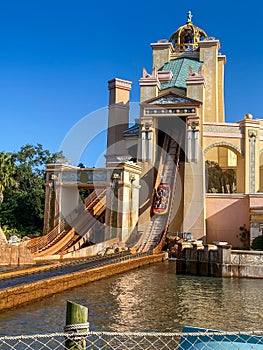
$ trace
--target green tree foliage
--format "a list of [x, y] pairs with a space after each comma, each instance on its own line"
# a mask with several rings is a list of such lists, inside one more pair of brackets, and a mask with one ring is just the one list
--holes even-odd
[[42, 233], [43, 227], [44, 204], [45, 198], [45, 190], [44, 186], [45, 180], [45, 165], [49, 163], [55, 163], [57, 159], [62, 157], [62, 153], [57, 153], [51, 154], [50, 151], [43, 149], [42, 145], [38, 144], [36, 146], [30, 145], [25, 145], [16, 153], [12, 153], [12, 160], [13, 164], [12, 177], [17, 185], [16, 187], [8, 186], [5, 191], [5, 198], [0, 208], [0, 225], [9, 229], [14, 229], [18, 231], [21, 236], [28, 235], [38, 235]]
[[252, 249], [254, 250], [263, 251], [263, 236], [261, 236], [263, 235], [259, 236], [253, 239], [251, 246]]
[[6, 188], [17, 185], [17, 183], [15, 179], [15, 172], [14, 161], [11, 153], [8, 153], [0, 152], [0, 203], [2, 203], [4, 198], [4, 192]]
[[206, 172], [207, 188], [207, 192], [214, 193], [233, 193], [235, 192], [236, 184], [236, 175], [234, 170], [232, 169], [222, 170], [222, 169], [219, 164], [213, 161], [206, 160]]

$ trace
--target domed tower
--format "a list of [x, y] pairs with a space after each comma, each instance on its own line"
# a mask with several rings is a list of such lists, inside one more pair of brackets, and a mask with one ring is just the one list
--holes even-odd
[[[153, 55], [152, 73], [150, 74], [144, 70], [142, 79], [140, 80], [141, 92], [141, 102], [154, 98], [164, 93], [165, 90], [173, 88], [177, 90], [180, 94], [199, 101], [203, 103], [203, 111], [202, 120], [208, 122], [225, 122], [224, 93], [224, 65], [226, 61], [226, 57], [219, 52], [220, 48], [220, 42], [213, 37], [207, 35], [205, 31], [192, 23], [192, 12], [188, 10], [186, 23], [178, 28], [171, 36], [169, 40], [163, 39], [151, 44]], [[199, 84], [202, 79], [205, 84]]]
[[188, 15], [187, 19], [186, 24], [178, 28], [171, 36], [169, 40], [169, 42], [173, 43], [174, 50], [177, 52], [194, 51], [198, 49], [198, 42], [207, 38], [207, 35], [204, 30], [203, 30], [196, 26], [192, 23], [192, 15], [191, 11], [188, 11], [187, 15]]
[[202, 153], [204, 124], [224, 123], [224, 94], [223, 90], [225, 57], [219, 53], [220, 45], [219, 40], [208, 36], [204, 30], [193, 24], [192, 19], [192, 13], [188, 10], [186, 23], [178, 28], [171, 36], [169, 40], [163, 39], [151, 44], [153, 52], [152, 70], [150, 74], [143, 68], [143, 75], [140, 81], [140, 90], [141, 112], [139, 122], [138, 158], [141, 162], [142, 173], [149, 174], [148, 166], [158, 167], [158, 173], [162, 173], [164, 168], [159, 169], [159, 161], [160, 149], [165, 149], [164, 135], [175, 132], [180, 129], [180, 155], [178, 171], [174, 177], [180, 179], [174, 188], [179, 188], [182, 183], [182, 196], [176, 195], [178, 210], [175, 217], [170, 222], [170, 228], [175, 231], [193, 232], [193, 238], [199, 238], [201, 233], [206, 234], [204, 203], [205, 199], [205, 163]]

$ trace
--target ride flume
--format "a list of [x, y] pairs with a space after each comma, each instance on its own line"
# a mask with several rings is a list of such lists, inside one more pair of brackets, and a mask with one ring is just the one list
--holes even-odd
[[153, 198], [152, 211], [152, 215], [143, 236], [144, 238], [138, 248], [138, 252], [145, 252], [151, 250], [161, 250], [164, 243], [167, 230], [169, 226], [172, 205], [174, 198], [175, 186], [177, 177], [180, 154], [180, 137], [176, 136], [176, 129], [171, 136], [166, 135], [163, 144], [162, 154], [160, 158], [159, 171], [160, 176], [157, 176], [155, 188], [156, 189]]
[[[152, 251], [153, 249], [162, 248], [170, 221], [170, 215], [173, 202], [180, 155], [180, 136], [176, 135], [176, 129], [171, 136], [166, 134], [163, 141], [162, 150], [159, 159], [158, 171], [155, 181], [154, 194], [151, 200], [152, 204], [146, 229], [137, 243], [135, 247], [135, 251], [140, 252]], [[68, 220], [63, 219], [63, 228], [59, 226], [52, 230], [53, 234], [48, 234], [38, 240], [40, 241], [28, 246], [34, 256], [57, 255], [55, 254], [63, 255], [80, 249], [88, 245], [92, 244], [92, 239], [96, 230], [97, 226], [100, 222], [100, 217], [105, 213], [106, 205], [106, 188], [101, 189], [92, 192], [86, 199], [84, 203], [84, 209], [80, 208], [78, 216], [74, 211], [70, 220], [71, 225], [68, 225]], [[39, 244], [40, 242], [45, 244]]]
[[[63, 254], [78, 249], [88, 244], [90, 237], [96, 226], [98, 220], [105, 211], [106, 197], [106, 189], [100, 189], [92, 192], [84, 201], [85, 207], [81, 209], [79, 215], [74, 219], [70, 226], [64, 218], [54, 229], [44, 236], [35, 239], [28, 243], [28, 247], [33, 255], [37, 257], [48, 255]], [[87, 211], [91, 214], [88, 221], [87, 219]]]

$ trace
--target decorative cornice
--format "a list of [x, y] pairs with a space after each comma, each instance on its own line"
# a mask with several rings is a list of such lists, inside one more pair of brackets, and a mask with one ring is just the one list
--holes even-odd
[[152, 78], [141, 78], [139, 81], [140, 86], [157, 86], [160, 90], [160, 83], [158, 79], [159, 78], [155, 78], [151, 77]]
[[220, 41], [216, 39], [212, 39], [208, 38], [206, 39], [198, 42], [200, 48], [205, 48], [213, 46], [217, 46], [218, 49], [220, 49]]
[[161, 50], [169, 48], [171, 51], [175, 51], [174, 50], [173, 46], [171, 42], [165, 41], [166, 42], [162, 42], [152, 43], [150, 44], [152, 48], [153, 49], [157, 49]]
[[130, 91], [131, 90], [131, 86], [132, 82], [127, 80], [123, 80], [118, 78], [114, 78], [114, 79], [108, 81], [108, 88], [109, 90], [117, 88]]
[[237, 125], [233, 124], [217, 124], [213, 123], [209, 124], [208, 123], [204, 123], [203, 126], [203, 131], [206, 132], [211, 132], [220, 134], [223, 133], [230, 133], [238, 135], [240, 135], [240, 129], [238, 123]]
[[205, 80], [203, 75], [202, 66], [200, 66], [197, 73], [193, 71], [193, 69], [190, 65], [189, 68], [189, 74], [186, 80], [186, 84], [188, 85], [199, 84], [205, 84]]
[[172, 79], [173, 75], [172, 71], [170, 70], [168, 71], [159, 71], [157, 72], [159, 81], [162, 82], [166, 81], [170, 81]]

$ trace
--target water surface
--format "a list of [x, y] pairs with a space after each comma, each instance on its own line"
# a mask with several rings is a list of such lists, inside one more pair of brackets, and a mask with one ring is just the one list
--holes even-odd
[[70, 300], [89, 307], [89, 321], [91, 330], [102, 331], [154, 331], [171, 332], [180, 331], [186, 325], [234, 331], [255, 330], [262, 330], [263, 321], [262, 308], [262, 298], [263, 280], [249, 279], [216, 278], [176, 275], [174, 262], [164, 262], [147, 266], [105, 279], [87, 284], [15, 309], [1, 312], [0, 317], [0, 335], [14, 335], [39, 333], [62, 332], [65, 323], [66, 301]]

